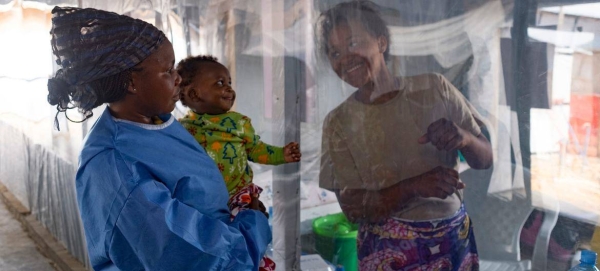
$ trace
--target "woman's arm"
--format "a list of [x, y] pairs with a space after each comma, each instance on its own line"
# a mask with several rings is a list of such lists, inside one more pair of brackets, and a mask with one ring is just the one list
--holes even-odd
[[206, 198], [206, 204], [215, 206], [212, 211], [204, 213], [181, 200], [158, 179], [140, 164], [133, 164], [133, 171], [127, 167], [115, 150], [100, 153], [79, 169], [77, 176], [77, 191], [80, 210], [84, 226], [92, 263], [96, 269], [102, 269], [104, 265], [112, 263], [121, 270], [256, 270], [263, 253], [271, 239], [271, 234], [266, 217], [260, 211], [248, 210], [240, 212], [232, 223], [224, 201], [221, 209], [203, 193], [227, 193], [225, 189], [209, 191], [192, 185], [199, 183], [181, 181], [175, 190], [187, 193], [189, 197], [194, 195]]
[[350, 189], [336, 190], [335, 192], [342, 210], [348, 219], [352, 222], [356, 223], [367, 222], [371, 223], [380, 221], [388, 217], [394, 213], [402, 209], [404, 205], [414, 198], [416, 194], [409, 181], [407, 181], [402, 186], [397, 185], [378, 191], [371, 191], [363, 189]]
[[[482, 133], [472, 139], [470, 143], [460, 150], [470, 167], [476, 169], [488, 169], [493, 163], [493, 154], [491, 144], [487, 138]], [[474, 119], [479, 123], [481, 123], [481, 128], [486, 128], [478, 119]]]
[[340, 133], [334, 128], [336, 124], [329, 115], [324, 122], [321, 155], [321, 169], [319, 178], [321, 187], [336, 192], [341, 208], [350, 220], [356, 222], [366, 221], [371, 222], [379, 221], [388, 217], [392, 214], [402, 210], [409, 201], [416, 197], [435, 197], [444, 198], [456, 192], [456, 189], [461, 189], [465, 186], [459, 181], [457, 172], [452, 169], [438, 167], [422, 174], [399, 182], [389, 187], [382, 189], [367, 189], [366, 183], [370, 183], [369, 176], [360, 170], [361, 165], [354, 158], [344, 135]]
[[441, 167], [438, 167], [423, 174], [407, 179], [403, 180], [396, 184], [382, 190], [372, 191], [361, 189], [344, 189], [335, 191], [342, 209], [348, 218], [354, 222], [378, 222], [403, 209], [408, 202], [417, 197], [435, 197], [443, 199], [453, 194], [459, 189], [464, 189], [464, 184], [459, 179], [458, 172], [453, 169]]
[[424, 144], [431, 142], [439, 150], [451, 151], [460, 150], [469, 165], [475, 169], [487, 169], [493, 164], [493, 155], [491, 145], [487, 138], [483, 136], [481, 130], [485, 129], [485, 125], [476, 117], [478, 114], [474, 108], [458, 90], [443, 76], [438, 74], [436, 80], [439, 84], [438, 89], [443, 100], [446, 111], [446, 115], [429, 125], [427, 129], [427, 133], [419, 139], [419, 143]]
[[468, 131], [462, 128], [452, 121], [443, 118], [429, 125], [427, 133], [420, 138], [418, 142], [422, 144], [432, 143], [439, 150], [449, 151], [460, 150], [470, 167], [477, 169], [486, 169], [490, 167], [493, 161], [491, 144], [483, 134], [475, 135]]
[[[131, 247], [134, 254], [146, 270], [256, 270], [267, 245], [272, 240], [266, 216], [258, 211], [250, 210], [241, 211], [231, 224], [199, 212], [195, 209], [171, 197], [170, 191], [160, 182], [148, 179], [141, 182], [129, 196], [115, 224], [113, 237], [110, 241], [109, 252], [113, 260], [122, 257], [121, 250], [125, 247]], [[122, 270], [132, 270], [128, 266], [129, 260], [114, 262]]]

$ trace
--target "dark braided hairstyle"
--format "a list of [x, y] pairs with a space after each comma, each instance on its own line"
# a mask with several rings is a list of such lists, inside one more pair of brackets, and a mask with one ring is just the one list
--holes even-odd
[[131, 72], [137, 70], [136, 66], [155, 51], [166, 39], [165, 35], [155, 27], [150, 24], [140, 20], [110, 12], [89, 8], [83, 9], [68, 7], [55, 7], [52, 11], [51, 43], [53, 52], [57, 59], [57, 64], [61, 66], [54, 77], [48, 80], [48, 102], [56, 107], [58, 112], [55, 118], [55, 126], [59, 129], [57, 118], [58, 114], [69, 109], [77, 108], [84, 115], [84, 119], [80, 121], [74, 121], [67, 117], [71, 122], [82, 122], [92, 117], [92, 110], [102, 104], [115, 102], [120, 100], [126, 95], [131, 79]]
[[[181, 93], [185, 93], [183, 91], [185, 87], [189, 86], [194, 79], [197, 74], [201, 73], [201, 65], [209, 62], [214, 63], [221, 64], [215, 56], [209, 55], [200, 55], [198, 56], [191, 56], [184, 59], [179, 62], [176, 69], [182, 79], [178, 87]], [[187, 106], [185, 102], [185, 97], [182, 97], [180, 100], [182, 104]]]
[[[362, 0], [339, 3], [321, 14], [317, 22], [317, 29], [316, 33], [318, 36], [316, 37], [320, 51], [326, 55], [328, 55], [328, 43], [330, 34], [334, 27], [340, 24], [347, 23], [352, 20], [360, 22], [367, 32], [377, 38], [381, 36], [385, 37], [389, 43], [391, 42], [389, 30], [379, 11], [379, 6], [370, 1]], [[384, 58], [387, 62], [389, 58], [389, 45], [384, 54]]]
[[[48, 81], [48, 102], [52, 105], [56, 105], [57, 111], [57, 115], [63, 111], [67, 119], [72, 122], [79, 123], [85, 121], [93, 116], [92, 110], [97, 107], [105, 103], [112, 103], [120, 100], [126, 95], [131, 79], [131, 69], [120, 73], [95, 80], [86, 84], [77, 85], [73, 86], [68, 84], [63, 75], [62, 69], [57, 72], [56, 76]], [[83, 120], [72, 120], [66, 113], [66, 109], [78, 108], [78, 111], [84, 115]], [[55, 127], [60, 130], [56, 116], [55, 119]]]

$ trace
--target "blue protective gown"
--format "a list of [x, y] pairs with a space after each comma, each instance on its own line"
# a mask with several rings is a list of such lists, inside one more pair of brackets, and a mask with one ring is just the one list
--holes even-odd
[[221, 175], [215, 164], [194, 139], [170, 114], [161, 118], [167, 121], [161, 125], [145, 125], [114, 119], [107, 108], [90, 132], [83, 148], [76, 179], [78, 203], [84, 227], [91, 264], [95, 270], [257, 270], [259, 262], [272, 238], [266, 217], [262, 213], [252, 210], [240, 212], [234, 221], [230, 223], [230, 215], [227, 207], [228, 193]]

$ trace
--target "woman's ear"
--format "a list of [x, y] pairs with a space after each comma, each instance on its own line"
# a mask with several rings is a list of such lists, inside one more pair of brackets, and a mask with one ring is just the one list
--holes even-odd
[[387, 51], [388, 47], [388, 41], [386, 37], [384, 36], [380, 36], [378, 39], [378, 44], [380, 53], [383, 53]]
[[137, 81], [137, 77], [134, 72], [133, 74], [132, 72], [130, 82], [127, 90], [129, 94], [134, 94], [138, 92], [138, 89], [136, 89], [135, 82]]

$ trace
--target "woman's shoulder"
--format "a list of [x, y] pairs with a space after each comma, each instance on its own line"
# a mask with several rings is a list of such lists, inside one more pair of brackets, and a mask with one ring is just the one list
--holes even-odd
[[329, 114], [334, 115], [346, 114], [359, 111], [365, 107], [366, 107], [363, 103], [359, 102], [355, 97], [358, 90], [356, 90], [350, 95], [341, 103], [332, 110]]
[[349, 97], [340, 104], [338, 105], [326, 115], [324, 122], [324, 124], [346, 117], [353, 112], [356, 113], [356, 111], [361, 109], [356, 108], [359, 103], [355, 100], [354, 95], [356, 93], [352, 93]]
[[429, 103], [436, 101], [447, 99], [451, 85], [443, 75], [438, 73], [428, 73], [419, 75], [403, 77], [402, 79], [404, 82], [406, 94], [409, 99], [415, 101], [423, 101]]
[[439, 87], [446, 79], [442, 74], [436, 73], [426, 73], [417, 75], [410, 76], [400, 77], [406, 87], [410, 91], [417, 91], [435, 88]]
[[107, 109], [92, 127], [85, 138], [83, 147], [80, 156], [80, 161], [82, 162], [90, 159], [95, 156], [99, 153], [107, 150], [114, 149], [116, 135], [118, 130], [114, 121]]
[[107, 129], [107, 127], [97, 126], [96, 129], [91, 130], [80, 155], [80, 162], [79, 171], [87, 170], [88, 171], [101, 171], [109, 168], [114, 169], [120, 168], [123, 169], [128, 168], [121, 154], [122, 148], [118, 147], [128, 144], [120, 144], [121, 139], [115, 129]]

